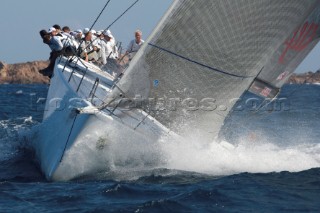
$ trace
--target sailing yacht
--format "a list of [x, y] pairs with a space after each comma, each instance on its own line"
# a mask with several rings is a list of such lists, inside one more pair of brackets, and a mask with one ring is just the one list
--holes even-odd
[[264, 98], [271, 99], [275, 98], [286, 81], [306, 56], [319, 41], [320, 29], [320, 0], [303, 1], [299, 0], [204, 0], [200, 1], [186, 0], [175, 0], [130, 64], [121, 77], [115, 78], [99, 68], [76, 57], [61, 57], [56, 61], [54, 73], [49, 89], [41, 132], [37, 136], [34, 146], [41, 168], [49, 181], [66, 181], [96, 172], [112, 170], [116, 165], [133, 163], [128, 153], [133, 152], [142, 159], [153, 159], [153, 164], [163, 161], [158, 144], [166, 140], [199, 137], [205, 141], [210, 142], [216, 139], [227, 116], [231, 113], [234, 106], [244, 92], [250, 91]]

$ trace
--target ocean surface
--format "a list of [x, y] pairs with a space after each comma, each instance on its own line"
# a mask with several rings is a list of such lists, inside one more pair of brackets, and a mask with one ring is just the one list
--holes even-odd
[[288, 85], [284, 87], [278, 100], [262, 107], [256, 97], [247, 93], [223, 128], [222, 135], [226, 142], [214, 142], [207, 146], [200, 146], [202, 139], [195, 139], [185, 144], [176, 144], [165, 147], [170, 155], [167, 168], [156, 168], [144, 170], [129, 168], [115, 174], [99, 174], [65, 183], [48, 182], [39, 169], [32, 151], [22, 135], [33, 131], [33, 127], [41, 123], [48, 86], [42, 85], [0, 85], [0, 212], [320, 212], [320, 85]]

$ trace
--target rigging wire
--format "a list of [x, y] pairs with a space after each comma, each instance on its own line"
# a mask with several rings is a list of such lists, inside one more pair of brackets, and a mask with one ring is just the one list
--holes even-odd
[[94, 26], [99, 19], [102, 14], [110, 2], [112, 0], [108, 0], [104, 7], [94, 22], [90, 28], [89, 32], [90, 31], [91, 31]]
[[[132, 4], [118, 17], [103, 31], [106, 31], [107, 30], [121, 18], [133, 7], [140, 1], [138, 0], [137, 0]], [[111, 0], [109, 0], [106, 4], [105, 6], [101, 12], [92, 26], [93, 27], [97, 21], [108, 4]], [[110, 103], [106, 104], [101, 104], [103, 105], [99, 107], [100, 111], [101, 109], [105, 109]], [[86, 48], [90, 45], [95, 41], [99, 38], [98, 37], [96, 38], [89, 43], [85, 48]], [[81, 43], [79, 46], [78, 53], [81, 54], [81, 48], [80, 50]], [[81, 44], [83, 42], [82, 40]]]
[[[133, 7], [141, 0], [137, 0], [131, 5], [118, 17], [106, 28], [102, 31], [106, 31], [110, 29], [109, 28], [113, 25], [121, 18]], [[89, 43], [85, 48], [85, 49], [98, 39], [98, 37], [96, 38]], [[111, 0], [107, 1], [110, 2], [110, 1]], [[80, 45], [79, 48], [80, 50]]]
[[122, 16], [126, 14], [129, 10], [137, 4], [140, 0], [137, 0], [128, 8], [117, 18], [103, 31], [106, 31], [107, 30], [121, 18], [122, 18]]
[[[94, 26], [100, 18], [102, 14], [110, 2], [112, 0], [108, 0], [101, 11], [97, 18], [96, 18], [94, 22], [91, 26], [89, 30], [90, 32]], [[80, 51], [81, 49], [81, 45], [83, 42], [83, 40], [81, 40], [81, 42], [79, 46], [77, 51], [79, 54], [80, 55], [82, 51]], [[90, 44], [91, 46], [91, 43]]]
[[78, 115], [79, 114], [75, 114], [75, 119], [74, 117], [73, 121], [68, 137], [64, 147], [64, 149], [61, 156], [60, 160], [60, 164], [61, 163], [64, 157], [66, 149], [67, 149], [71, 136], [72, 132], [73, 132], [74, 126], [76, 122]]

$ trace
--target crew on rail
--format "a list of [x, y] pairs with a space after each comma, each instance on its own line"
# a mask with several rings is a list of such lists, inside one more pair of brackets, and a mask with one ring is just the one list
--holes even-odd
[[123, 58], [128, 57], [127, 61], [130, 61], [135, 55], [143, 44], [142, 33], [139, 29], [135, 31], [135, 39], [130, 41], [126, 50], [125, 54], [121, 54], [121, 45], [117, 45], [116, 40], [110, 30], [104, 30], [97, 31], [87, 28], [72, 31], [68, 26], [65, 26], [61, 29], [60, 25], [56, 24], [47, 30], [40, 30], [40, 35], [43, 40], [43, 42], [49, 46], [51, 50], [50, 57], [50, 64], [47, 69], [50, 71], [49, 77], [52, 73], [56, 58], [61, 55], [70, 56], [75, 55], [82, 58], [84, 60], [95, 64], [101, 67], [110, 70], [116, 70], [120, 63], [123, 63]]

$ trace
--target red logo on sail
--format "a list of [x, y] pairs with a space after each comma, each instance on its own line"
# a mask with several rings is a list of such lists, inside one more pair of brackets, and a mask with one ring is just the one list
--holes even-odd
[[286, 56], [289, 50], [293, 50], [299, 52], [305, 49], [313, 40], [316, 36], [319, 25], [314, 23], [309, 24], [307, 21], [302, 27], [295, 32], [292, 38], [288, 39], [285, 43], [286, 47], [279, 59], [279, 63], [284, 63], [285, 59]]
[[264, 97], [268, 97], [272, 91], [273, 90], [267, 87], [265, 87], [260, 94], [260, 95]]
[[284, 80], [290, 73], [291, 72], [286, 71], [282, 73], [278, 76], [277, 80], [280, 81]]

